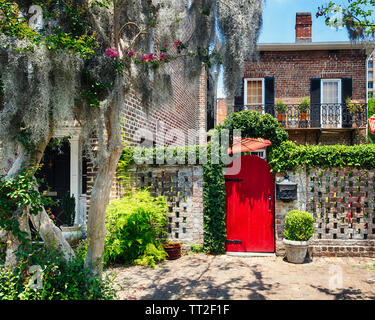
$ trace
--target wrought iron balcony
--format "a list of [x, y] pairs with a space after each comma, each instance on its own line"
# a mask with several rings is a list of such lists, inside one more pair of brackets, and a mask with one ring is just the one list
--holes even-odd
[[286, 111], [284, 112], [277, 111], [277, 106], [272, 104], [260, 105], [238, 105], [234, 106], [234, 112], [237, 112], [247, 110], [257, 111], [261, 113], [268, 113], [277, 118], [281, 126], [285, 128], [358, 128], [366, 126], [367, 122], [367, 104], [362, 104], [356, 103], [354, 108], [349, 109], [346, 104], [311, 104], [307, 110], [302, 110], [298, 104], [292, 105], [286, 105]]

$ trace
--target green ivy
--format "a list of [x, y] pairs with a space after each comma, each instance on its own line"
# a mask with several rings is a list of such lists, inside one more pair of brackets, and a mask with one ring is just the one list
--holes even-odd
[[[375, 113], [375, 99], [369, 99], [368, 102], [368, 118], [372, 117]], [[368, 129], [368, 132], [369, 142], [374, 143], [375, 143], [375, 135], [370, 132], [370, 129]]]
[[375, 145], [371, 144], [350, 146], [340, 145], [297, 145], [291, 141], [287, 141], [282, 143], [279, 147], [273, 148], [270, 153], [268, 161], [274, 173], [279, 172], [283, 172], [291, 170], [295, 170], [304, 166], [308, 169], [316, 168], [353, 167], [364, 169], [370, 169], [375, 168]]
[[18, 251], [19, 255], [23, 254], [26, 255], [29, 253], [31, 246], [30, 240], [27, 233], [21, 231], [15, 212], [23, 213], [24, 208], [28, 208], [29, 214], [36, 215], [41, 211], [43, 207], [53, 204], [52, 200], [44, 195], [39, 193], [37, 189], [38, 185], [34, 177], [35, 171], [32, 169], [23, 169], [17, 176], [7, 179], [4, 175], [0, 175], [0, 228], [10, 232], [20, 241], [21, 245]]

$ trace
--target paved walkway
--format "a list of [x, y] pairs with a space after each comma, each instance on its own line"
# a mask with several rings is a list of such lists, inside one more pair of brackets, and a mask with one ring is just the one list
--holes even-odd
[[154, 299], [158, 300], [189, 299], [249, 299], [253, 300], [274, 299], [300, 299], [315, 300], [322, 299], [326, 300], [335, 299], [375, 299], [375, 259], [365, 258], [332, 258], [314, 257], [312, 262], [299, 265], [288, 263], [281, 257], [255, 257], [209, 256], [202, 254], [187, 254], [177, 260], [164, 262], [153, 269], [137, 266], [112, 268], [107, 272], [117, 272], [116, 282], [119, 299], [136, 300], [143, 300]]

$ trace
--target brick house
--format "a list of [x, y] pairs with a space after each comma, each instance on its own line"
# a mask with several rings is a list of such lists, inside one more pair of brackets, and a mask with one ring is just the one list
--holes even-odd
[[[234, 98], [233, 107], [228, 105], [228, 112], [237, 112], [243, 110], [253, 110], [269, 113], [279, 119], [280, 124], [288, 131], [290, 139], [299, 144], [334, 144], [338, 143], [351, 145], [362, 142], [360, 135], [366, 136], [367, 113], [367, 59], [371, 53], [362, 43], [340, 42], [311, 42], [312, 26], [311, 13], [296, 13], [296, 41], [292, 43], [258, 43], [258, 54], [255, 59], [246, 62], [243, 82], [240, 95]], [[345, 102], [348, 98], [359, 102], [356, 112], [351, 113]], [[308, 105], [305, 111], [300, 105], [305, 97]], [[286, 108], [285, 114], [277, 109], [282, 103]]]

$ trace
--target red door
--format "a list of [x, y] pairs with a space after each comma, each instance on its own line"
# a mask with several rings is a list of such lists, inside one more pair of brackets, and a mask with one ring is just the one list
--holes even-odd
[[267, 162], [256, 156], [245, 155], [238, 158], [233, 161], [232, 165], [239, 165], [239, 160], [241, 168], [239, 173], [235, 175], [226, 175], [226, 206], [227, 216], [226, 220], [227, 230], [227, 239], [226, 250], [230, 252], [275, 252], [274, 227], [274, 179]]

